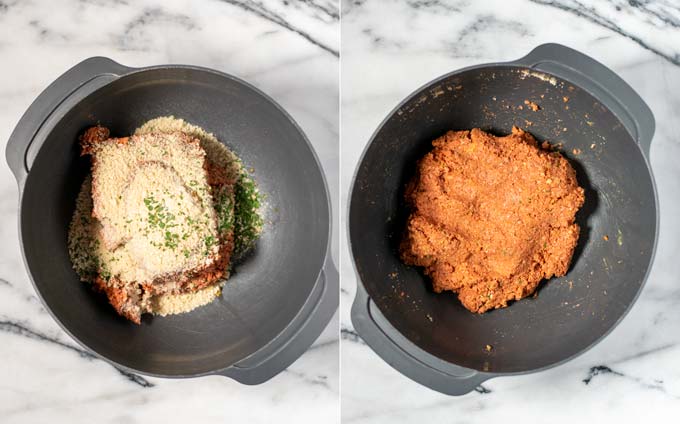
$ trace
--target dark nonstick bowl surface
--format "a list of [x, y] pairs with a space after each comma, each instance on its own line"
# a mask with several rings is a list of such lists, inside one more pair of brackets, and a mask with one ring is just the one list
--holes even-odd
[[[527, 372], [556, 364], [585, 350], [609, 332], [623, 316], [637, 297], [651, 263], [655, 243], [657, 214], [653, 180], [642, 150], [616, 115], [589, 92], [575, 84], [548, 73], [538, 73], [525, 66], [498, 64], [460, 71], [432, 82], [409, 97], [378, 128], [365, 152], [355, 175], [349, 210], [349, 232], [353, 257], [360, 282], [370, 300], [393, 328], [418, 348], [446, 362], [492, 375]], [[478, 128], [500, 135], [509, 134], [513, 125], [526, 129], [540, 141], [563, 144], [561, 150], [576, 170], [578, 182], [585, 189], [586, 201], [576, 217], [582, 232], [568, 274], [542, 283], [536, 297], [514, 302], [509, 307], [479, 315], [466, 311], [453, 293], [436, 294], [420, 269], [406, 266], [400, 260], [398, 250], [408, 212], [403, 197], [405, 185], [413, 174], [418, 159], [433, 148], [430, 142], [450, 130]], [[525, 103], [525, 99], [541, 106], [535, 113]]]
[[[312, 292], [324, 262], [329, 241], [330, 210], [323, 176], [318, 162], [305, 137], [289, 116], [267, 97], [238, 79], [204, 69], [171, 66], [146, 69], [122, 76], [91, 93], [67, 111], [48, 134], [41, 146], [31, 146], [26, 157], [31, 169], [25, 180], [20, 211], [20, 227], [25, 260], [37, 290], [54, 317], [77, 340], [98, 354], [120, 366], [146, 374], [166, 376], [200, 375], [229, 367], [270, 343], [296, 316]], [[129, 135], [146, 120], [165, 115], [174, 115], [209, 131], [241, 157], [245, 166], [254, 170], [253, 176], [265, 198], [265, 229], [253, 253], [235, 268], [219, 299], [190, 313], [165, 317], [144, 316], [142, 324], [137, 326], [118, 316], [102, 296], [95, 294], [87, 284], [81, 283], [72, 268], [67, 249], [67, 233], [79, 188], [90, 168], [89, 158], [79, 158], [78, 137], [88, 126], [99, 123], [109, 128], [114, 136]]]

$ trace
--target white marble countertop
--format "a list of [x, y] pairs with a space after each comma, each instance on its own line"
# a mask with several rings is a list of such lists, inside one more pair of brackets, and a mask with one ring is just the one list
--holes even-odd
[[468, 65], [517, 59], [541, 43], [556, 42], [578, 49], [607, 65], [629, 83], [648, 103], [656, 117], [656, 132], [651, 150], [651, 162], [658, 186], [661, 221], [657, 255], [645, 289], [629, 315], [606, 339], [582, 356], [559, 367], [535, 374], [493, 379], [483, 383], [483, 389], [461, 397], [448, 397], [416, 384], [387, 365], [357, 337], [350, 322], [349, 308], [354, 297], [356, 280], [348, 250], [345, 230], [341, 232], [342, 291], [341, 300], [341, 382], [343, 423], [396, 423], [419, 422], [476, 423], [500, 421], [570, 423], [582, 420], [589, 422], [652, 422], [665, 418], [675, 420], [680, 409], [680, 290], [678, 279], [680, 248], [680, 194], [678, 190], [680, 147], [680, 10], [676, 1], [591, 1], [561, 0], [427, 1], [415, 0], [382, 2], [370, 1], [344, 1], [342, 6], [341, 123], [341, 204], [346, 204], [350, 182], [361, 151], [379, 122], [405, 97], [415, 89], [438, 76]]
[[[325, 169], [331, 192], [338, 192], [338, 89], [339, 13], [337, 3], [331, 0], [312, 0], [303, 2], [271, 1], [206, 0], [201, 2], [146, 0], [141, 1], [71, 0], [56, 2], [21, 0], [0, 0], [0, 139], [3, 146], [21, 115], [38, 94], [60, 74], [86, 57], [104, 55], [130, 67], [179, 62], [219, 69], [249, 81], [273, 97], [297, 120], [313, 143]], [[0, 166], [0, 239], [0, 363], [0, 422], [9, 423], [66, 422], [70, 423], [213, 422], [246, 422], [250, 423], [338, 421], [339, 370], [337, 314], [315, 345], [287, 370], [264, 385], [249, 387], [219, 376], [187, 380], [168, 380], [127, 376], [80, 350], [47, 314], [36, 297], [24, 269], [17, 236], [17, 189], [3, 156]], [[338, 214], [337, 198], [333, 195], [335, 218]], [[338, 253], [336, 245], [333, 252], [337, 263]]]

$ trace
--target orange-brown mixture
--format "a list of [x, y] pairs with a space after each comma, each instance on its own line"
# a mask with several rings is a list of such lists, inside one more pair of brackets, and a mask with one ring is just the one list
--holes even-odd
[[577, 182], [575, 172], [563, 155], [540, 148], [532, 135], [514, 127], [511, 135], [497, 137], [479, 130], [450, 132], [432, 142], [434, 149], [419, 161], [416, 175], [406, 188], [406, 200], [411, 209], [405, 237], [401, 245], [401, 257], [406, 264], [425, 267], [425, 274], [431, 278], [435, 292], [453, 290], [468, 310], [479, 313], [507, 306], [509, 301], [518, 300], [533, 293], [542, 279], [566, 274], [579, 236], [579, 227], [574, 221], [576, 213], [584, 201], [584, 192]]

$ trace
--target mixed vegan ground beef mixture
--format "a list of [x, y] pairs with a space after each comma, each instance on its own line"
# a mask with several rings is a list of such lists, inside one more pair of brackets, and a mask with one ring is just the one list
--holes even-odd
[[130, 137], [110, 138], [109, 130], [100, 126], [90, 128], [80, 137], [82, 154], [90, 156], [92, 163], [92, 174], [87, 176], [79, 193], [69, 231], [69, 252], [73, 265], [81, 280], [92, 284], [95, 289], [106, 294], [111, 304], [119, 314], [136, 323], [140, 322], [143, 313], [165, 315], [186, 312], [214, 300], [221, 292], [221, 286], [228, 277], [232, 264], [247, 253], [254, 245], [262, 230], [263, 222], [259, 212], [261, 197], [252, 178], [242, 165], [239, 158], [211, 134], [182, 120], [171, 117], [160, 117], [145, 123]]
[[575, 215], [584, 202], [584, 190], [578, 184], [575, 171], [565, 158], [546, 143], [540, 146], [532, 135], [514, 127], [510, 136], [498, 137], [478, 129], [450, 132], [432, 142], [434, 148], [418, 162], [416, 176], [408, 184], [405, 195], [410, 212], [400, 250], [402, 259], [406, 264], [424, 267], [425, 274], [430, 277], [435, 292], [454, 291], [464, 307], [473, 312], [482, 313], [491, 309], [506, 307], [510, 301], [526, 297], [534, 293], [541, 280], [566, 275], [579, 237], [579, 227], [575, 220]]

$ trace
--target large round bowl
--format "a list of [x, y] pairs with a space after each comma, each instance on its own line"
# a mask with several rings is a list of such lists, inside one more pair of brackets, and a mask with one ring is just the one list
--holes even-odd
[[[490, 377], [532, 372], [559, 364], [591, 348], [619, 323], [639, 295], [653, 260], [657, 236], [657, 196], [648, 158], [655, 120], [645, 102], [620, 78], [595, 60], [562, 45], [542, 45], [518, 61], [474, 66], [440, 77], [410, 95], [384, 120], [371, 139], [358, 166], [351, 191], [349, 210], [349, 234], [359, 285], [351, 316], [356, 330], [379, 355], [405, 375], [435, 390], [454, 395], [466, 393]], [[524, 128], [541, 140], [564, 143], [562, 149], [576, 170], [577, 180], [585, 190], [585, 204], [576, 217], [582, 230], [568, 275], [543, 282], [537, 297], [519, 300], [508, 307], [478, 315], [465, 310], [452, 292], [436, 294], [421, 271], [401, 263], [398, 250], [408, 212], [402, 192], [414, 171], [417, 160], [432, 148], [431, 141], [448, 131], [479, 128], [499, 134], [508, 134], [514, 125]], [[537, 103], [541, 110], [533, 111], [524, 101]]]
[[[132, 372], [163, 377], [187, 377], [219, 373], [249, 384], [262, 383], [284, 369], [307, 349], [328, 323], [338, 304], [338, 276], [330, 257], [331, 212], [328, 192], [321, 166], [308, 140], [289, 115], [270, 98], [246, 82], [217, 71], [189, 66], [166, 65], [138, 69], [128, 68], [104, 58], [91, 58], [75, 66], [50, 85], [35, 101], [21, 119], [7, 144], [7, 160], [18, 182], [20, 194], [19, 229], [25, 263], [38, 295], [57, 322], [79, 343], [116, 366]], [[77, 194], [89, 167], [89, 160], [79, 157], [78, 137], [87, 127], [99, 123], [111, 129], [113, 135], [128, 135], [148, 119], [169, 115], [182, 118], [211, 132], [242, 158], [246, 167], [254, 169], [254, 177], [266, 198], [265, 229], [252, 255], [237, 267], [219, 299], [190, 313], [165, 317], [145, 317], [139, 327], [118, 316], [102, 297], [96, 295], [88, 285], [81, 283], [72, 268], [67, 249], [67, 233]]]

